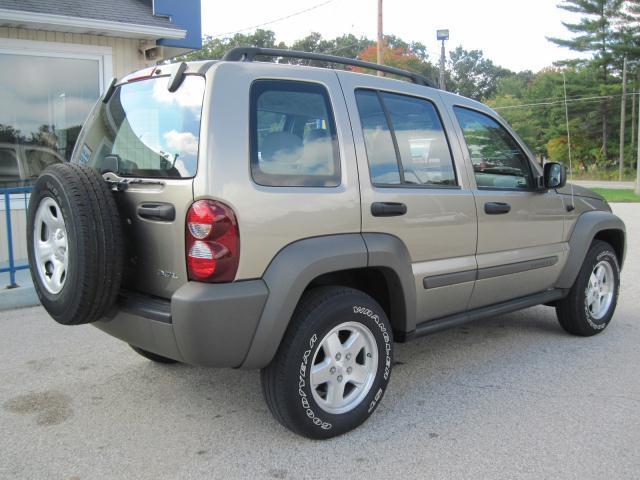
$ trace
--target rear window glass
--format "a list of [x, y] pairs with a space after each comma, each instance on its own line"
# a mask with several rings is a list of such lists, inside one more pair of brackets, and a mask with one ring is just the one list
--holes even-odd
[[176, 92], [168, 92], [168, 77], [162, 77], [125, 84], [119, 87], [106, 105], [100, 102], [92, 124], [88, 128], [74, 154], [74, 161], [87, 164], [99, 170], [109, 170], [124, 176], [182, 178], [193, 177], [197, 170], [198, 149], [201, 114], [205, 84], [204, 77], [188, 75]]
[[301, 82], [261, 80], [254, 83], [251, 92], [251, 170], [254, 181], [260, 185], [279, 186], [334, 187], [340, 185], [340, 168], [335, 124], [328, 95], [324, 87], [318, 84]]

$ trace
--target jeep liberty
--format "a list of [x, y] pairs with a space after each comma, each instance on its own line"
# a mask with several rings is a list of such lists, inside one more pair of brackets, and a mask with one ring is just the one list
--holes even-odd
[[[475, 320], [541, 304], [555, 308], [561, 327], [570, 334], [589, 337], [605, 330], [614, 315], [625, 252], [625, 226], [602, 197], [582, 187], [566, 185], [565, 167], [552, 162], [540, 167], [531, 152], [502, 118], [484, 104], [436, 89], [428, 80], [414, 73], [339, 57], [272, 49], [236, 48], [217, 61], [185, 62], [148, 68], [111, 83], [90, 114], [80, 134], [71, 162], [48, 167], [36, 181], [28, 209], [28, 249], [32, 275], [41, 303], [57, 322], [67, 325], [89, 324], [131, 345], [137, 353], [160, 363], [183, 362], [201, 366], [261, 369], [262, 392], [272, 413], [282, 425], [303, 436], [321, 439], [345, 433], [363, 423], [381, 402], [392, 372], [394, 344]], [[352, 71], [255, 61], [256, 56], [289, 57], [384, 71], [392, 76], [382, 77]]]

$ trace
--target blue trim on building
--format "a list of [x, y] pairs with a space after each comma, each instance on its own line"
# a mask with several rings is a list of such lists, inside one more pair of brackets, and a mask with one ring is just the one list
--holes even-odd
[[159, 39], [156, 44], [169, 47], [173, 47], [191, 49], [202, 49], [201, 20], [201, 0], [181, 0], [179, 3], [174, 0], [153, 0], [154, 15], [170, 17], [172, 24], [179, 28], [186, 30], [187, 34], [185, 38], [181, 40], [169, 39]]

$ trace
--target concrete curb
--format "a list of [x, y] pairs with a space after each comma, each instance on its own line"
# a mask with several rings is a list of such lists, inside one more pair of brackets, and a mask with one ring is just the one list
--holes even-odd
[[11, 310], [13, 309], [30, 307], [40, 305], [39, 299], [32, 284], [10, 289], [0, 289], [0, 311]]

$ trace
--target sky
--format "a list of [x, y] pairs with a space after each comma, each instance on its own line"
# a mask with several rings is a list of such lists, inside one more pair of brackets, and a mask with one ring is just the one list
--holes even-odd
[[[577, 57], [577, 53], [557, 46], [546, 40], [546, 36], [568, 37], [569, 33], [560, 22], [577, 20], [573, 14], [557, 8], [558, 0], [448, 0], [441, 2], [426, 0], [384, 0], [384, 33], [396, 35], [406, 41], [419, 41], [426, 45], [431, 59], [435, 63], [439, 57], [440, 47], [435, 30], [448, 28], [451, 34], [446, 49], [453, 49], [459, 45], [468, 50], [481, 48], [486, 56], [497, 64], [515, 71], [528, 70], [538, 71], [558, 60]], [[234, 0], [224, 9], [217, 0], [202, 0], [203, 35], [222, 36], [233, 32], [250, 33], [256, 25], [272, 22], [259, 28], [274, 30], [277, 38], [289, 44], [313, 31], [319, 32], [327, 39], [347, 33], [375, 39], [377, 28], [377, 0]], [[277, 21], [273, 21], [306, 10], [311, 10]]]

